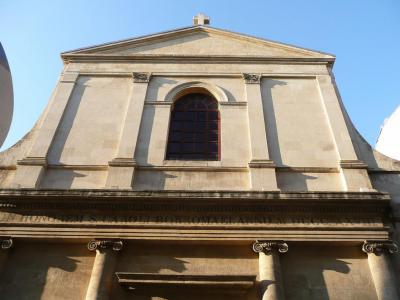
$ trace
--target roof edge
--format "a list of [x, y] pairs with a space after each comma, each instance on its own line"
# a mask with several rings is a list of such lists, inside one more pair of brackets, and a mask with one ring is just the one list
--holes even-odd
[[239, 38], [245, 39], [252, 42], [274, 44], [274, 46], [282, 48], [288, 48], [292, 50], [305, 52], [303, 53], [308, 54], [315, 54], [335, 59], [335, 55], [323, 52], [288, 44], [262, 38], [246, 34], [239, 33], [223, 29], [216, 28], [209, 26], [198, 25], [194, 26], [191, 26], [179, 28], [147, 35], [110, 42], [87, 47], [80, 48], [73, 50], [62, 52], [61, 55], [62, 58], [72, 54], [89, 54], [94, 51], [101, 49], [107, 50], [108, 49], [120, 45], [126, 46], [126, 45], [148, 41], [162, 37], [172, 36], [183, 33], [188, 33], [192, 31], [196, 31], [213, 32], [224, 35], [230, 35], [234, 37]]

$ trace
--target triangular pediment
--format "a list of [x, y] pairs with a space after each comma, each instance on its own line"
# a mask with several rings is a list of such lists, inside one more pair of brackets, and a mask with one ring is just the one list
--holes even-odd
[[98, 56], [136, 56], [140, 55], [153, 56], [222, 56], [244, 57], [303, 58], [334, 58], [334, 56], [329, 54], [315, 51], [280, 43], [209, 27], [199, 26], [195, 26], [147, 36], [76, 50], [63, 53], [63, 56], [84, 54], [88, 55], [92, 54]]

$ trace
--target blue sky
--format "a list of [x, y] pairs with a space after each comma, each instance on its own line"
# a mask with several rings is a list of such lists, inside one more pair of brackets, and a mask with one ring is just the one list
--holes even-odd
[[101, 1], [74, 1], [43, 1], [0, 0], [0, 40], [6, 52], [12, 72], [14, 87], [15, 103], [12, 127], [2, 150], [11, 146], [30, 130], [44, 108], [57, 81], [62, 68], [60, 53], [68, 50], [121, 39], [143, 35], [191, 25], [193, 15], [202, 12], [210, 16], [212, 26], [335, 54], [337, 58], [334, 68], [335, 76], [346, 108], [357, 129], [374, 146], [382, 122], [400, 103], [400, 82], [398, 74], [400, 67], [400, 0], [350, 0], [267, 1], [209, 0], [129, 1], [125, 0]]

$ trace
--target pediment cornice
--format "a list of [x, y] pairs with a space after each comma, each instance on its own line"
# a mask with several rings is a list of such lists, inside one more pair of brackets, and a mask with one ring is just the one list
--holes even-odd
[[[67, 62], [79, 60], [112, 61], [119, 61], [123, 60], [134, 61], [140, 61], [153, 60], [160, 61], [193, 60], [197, 61], [230, 62], [249, 61], [304, 62], [333, 63], [336, 57], [330, 54], [264, 39], [206, 26], [192, 26], [135, 38], [123, 40], [65, 52], [61, 54], [63, 60]], [[167, 54], [142, 51], [138, 51], [133, 53], [125, 52], [119, 50], [129, 48], [136, 49], [163, 42], [195, 35], [196, 34], [204, 34], [216, 37], [219, 39], [240, 43], [244, 43], [248, 47], [256, 47], [261, 55], [254, 55], [247, 53], [236, 55], [228, 53], [225, 55], [205, 55], [201, 53], [190, 55], [175, 54], [173, 49]], [[265, 55], [262, 49], [273, 49], [271, 55]]]

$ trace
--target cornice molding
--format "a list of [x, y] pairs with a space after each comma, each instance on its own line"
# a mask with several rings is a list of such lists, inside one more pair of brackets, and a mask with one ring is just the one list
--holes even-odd
[[82, 62], [137, 62], [160, 63], [164, 63], [168, 62], [175, 63], [178, 61], [183, 62], [221, 63], [235, 63], [239, 64], [250, 63], [265, 63], [288, 64], [321, 64], [326, 65], [333, 64], [334, 59], [328, 58], [291, 58], [275, 57], [253, 56], [222, 56], [216, 55], [212, 56], [204, 55], [193, 56], [185, 55], [130, 55], [82, 54], [69, 54], [63, 56], [65, 63]]
[[72, 213], [76, 211], [88, 210], [118, 212], [129, 210], [136, 211], [153, 211], [174, 212], [179, 211], [196, 212], [200, 211], [207, 212], [226, 211], [270, 213], [335, 214], [339, 215], [350, 214], [358, 215], [367, 214], [378, 216], [385, 216], [390, 206], [390, 198], [388, 194], [378, 193], [296, 193], [262, 192], [216, 191], [203, 192], [175, 191], [153, 192], [149, 191], [113, 190], [46, 190], [16, 189], [14, 190], [0, 190], [0, 211], [16, 212], [23, 211], [35, 211], [68, 210]]

